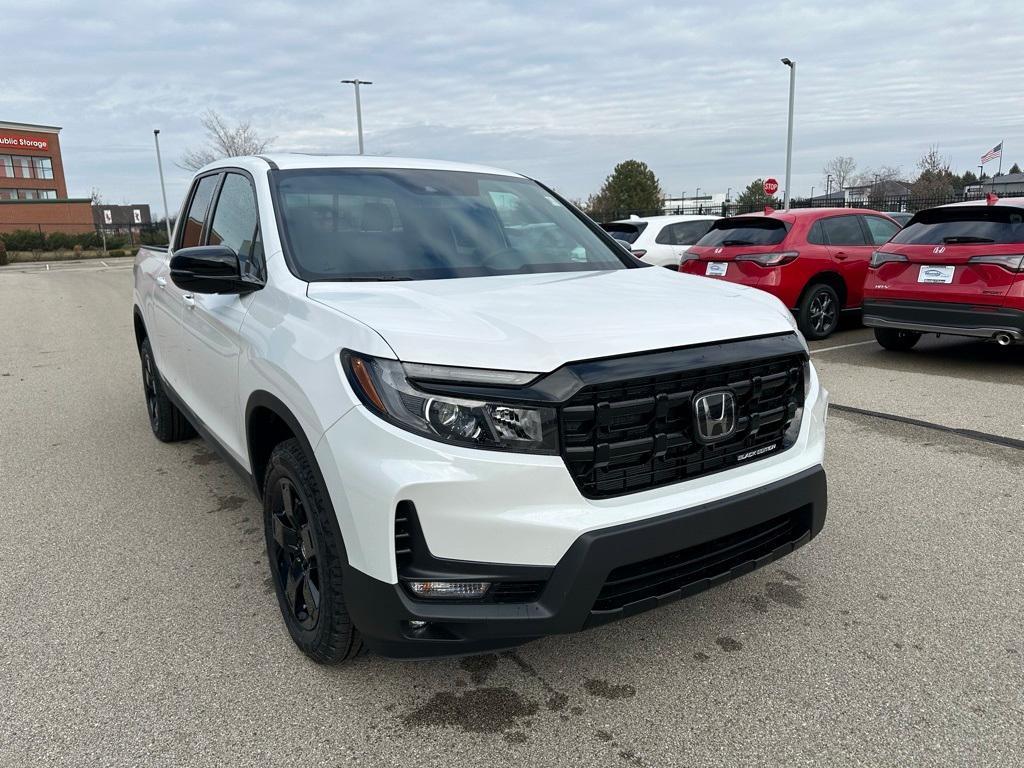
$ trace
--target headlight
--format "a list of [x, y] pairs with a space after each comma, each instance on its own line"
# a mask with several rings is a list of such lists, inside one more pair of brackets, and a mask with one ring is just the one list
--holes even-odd
[[869, 265], [872, 269], [877, 268], [886, 263], [895, 262], [908, 262], [907, 256], [900, 254], [881, 251], [873, 251]]
[[[379, 416], [396, 425], [429, 438], [462, 446], [531, 453], [558, 454], [557, 415], [554, 408], [510, 402], [468, 399], [430, 393], [416, 388], [407, 377], [407, 372], [428, 371], [446, 371], [455, 376], [460, 369], [411, 364], [407, 367], [397, 361], [343, 351], [342, 362], [350, 383], [362, 402]], [[522, 382], [524, 375], [515, 372], [481, 371], [463, 368], [467, 374], [459, 383], [487, 381], [493, 383]], [[528, 380], [536, 377], [526, 374]]]

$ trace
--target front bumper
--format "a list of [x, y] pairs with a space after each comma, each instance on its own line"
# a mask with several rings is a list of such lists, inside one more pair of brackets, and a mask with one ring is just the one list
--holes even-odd
[[1024, 311], [1003, 307], [941, 302], [865, 299], [863, 303], [863, 322], [864, 326], [983, 338], [992, 338], [1001, 333], [1007, 333], [1017, 342], [1024, 340]]
[[[451, 574], [462, 575], [494, 571], [494, 578], [516, 578], [517, 572], [544, 582], [538, 598], [526, 603], [435, 602], [411, 599], [401, 584], [386, 583], [348, 565], [345, 575], [346, 602], [353, 620], [371, 650], [390, 657], [421, 657], [473, 653], [514, 646], [543, 635], [572, 632], [643, 611], [701, 591], [754, 570], [802, 546], [822, 530], [826, 516], [827, 496], [825, 472], [819, 465], [798, 474], [751, 491], [670, 514], [583, 533], [553, 568], [503, 566], [449, 560]], [[438, 578], [444, 561], [431, 559]], [[411, 627], [410, 622], [427, 622], [424, 626]]]

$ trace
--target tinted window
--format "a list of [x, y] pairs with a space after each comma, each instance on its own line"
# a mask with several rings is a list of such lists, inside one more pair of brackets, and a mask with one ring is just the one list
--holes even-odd
[[202, 233], [208, 210], [220, 176], [215, 174], [201, 178], [198, 182], [191, 201], [178, 247], [183, 248], [201, 245]]
[[977, 207], [961, 207], [941, 208], [920, 212], [901, 230], [892, 239], [892, 243], [915, 244], [995, 243], [999, 244], [1024, 243], [1024, 210], [1010, 207], [992, 206]]
[[877, 216], [865, 216], [864, 220], [868, 227], [873, 245], [881, 245], [888, 241], [899, 229], [899, 225]]
[[857, 246], [866, 244], [858, 215], [842, 215], [821, 220], [823, 231], [830, 245], [837, 246]]
[[209, 245], [226, 245], [238, 254], [243, 276], [252, 273], [261, 274], [262, 254], [262, 246], [259, 239], [257, 210], [254, 190], [248, 178], [236, 173], [227, 173], [215, 208], [208, 240]]
[[464, 172], [409, 169], [307, 169], [276, 172], [271, 175], [290, 264], [304, 280], [345, 280], [432, 279], [547, 272], [626, 269], [624, 255], [593, 232], [585, 221], [536, 183], [523, 178]]
[[757, 217], [739, 217], [714, 221], [711, 229], [696, 244], [700, 246], [763, 245], [773, 245], [781, 243], [788, 233], [788, 226], [782, 220]]
[[815, 222], [809, 231], [807, 239], [810, 244], [827, 245], [823, 231], [821, 219], [820, 221]]
[[647, 226], [646, 222], [634, 224], [612, 222], [601, 225], [611, 236], [620, 241], [629, 244], [634, 243]]
[[661, 244], [680, 245], [693, 245], [707, 233], [714, 221], [710, 220], [699, 220], [697, 221], [681, 222], [665, 226], [657, 236], [656, 242]]

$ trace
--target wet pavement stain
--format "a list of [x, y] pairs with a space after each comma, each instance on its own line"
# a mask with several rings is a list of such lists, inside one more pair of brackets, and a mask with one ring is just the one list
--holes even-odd
[[716, 639], [716, 644], [723, 650], [727, 652], [735, 652], [741, 650], [743, 646], [742, 643], [729, 636], [723, 636]]
[[609, 742], [613, 740], [613, 735], [609, 732], [602, 729], [597, 729], [595, 733], [596, 738], [602, 741]]
[[556, 692], [549, 696], [546, 702], [547, 709], [558, 712], [566, 709], [569, 698], [566, 694]]
[[693, 654], [693, 658], [698, 662], [705, 663], [710, 660], [711, 657], [707, 654], [703, 652], [697, 652]]
[[229, 495], [217, 498], [218, 506], [214, 509], [209, 511], [212, 513], [227, 511], [235, 511], [242, 507], [246, 501], [246, 497], [235, 495]]
[[523, 731], [517, 730], [504, 733], [503, 736], [504, 740], [513, 744], [523, 744], [527, 742], [527, 736]]
[[471, 681], [475, 685], [482, 685], [486, 682], [498, 663], [498, 657], [494, 654], [484, 654], [486, 655], [472, 656], [463, 658], [460, 662], [460, 667], [470, 674]]
[[442, 727], [459, 728], [468, 732], [497, 734], [516, 727], [519, 719], [534, 715], [540, 710], [539, 704], [508, 688], [482, 688], [459, 692], [436, 692], [427, 702], [402, 717], [403, 723], [408, 727]]
[[803, 592], [802, 588], [793, 583], [781, 582], [769, 582], [765, 584], [765, 593], [768, 599], [773, 602], [795, 608], [803, 608], [806, 601], [806, 597]]
[[760, 613], [768, 613], [770, 603], [768, 597], [758, 594], [747, 597], [742, 601], [751, 607], [756, 611]]
[[502, 655], [517, 665], [526, 674], [537, 681], [548, 695], [546, 706], [550, 711], [562, 712], [568, 704], [569, 697], [556, 689], [528, 662], [514, 651], [505, 651]]
[[612, 684], [604, 680], [592, 679], [588, 679], [584, 684], [584, 688], [590, 695], [607, 699], [622, 699], [634, 696], [636, 694], [636, 690], [634, 686], [627, 684]]
[[204, 466], [218, 460], [217, 454], [211, 451], [205, 450], [201, 450], [191, 456], [191, 462], [195, 465]]

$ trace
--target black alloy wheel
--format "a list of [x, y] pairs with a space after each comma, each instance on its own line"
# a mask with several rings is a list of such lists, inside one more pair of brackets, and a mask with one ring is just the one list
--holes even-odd
[[832, 334], [838, 326], [840, 311], [839, 299], [835, 289], [826, 284], [817, 284], [810, 287], [806, 292], [800, 304], [798, 315], [798, 324], [805, 337], [812, 340], [824, 339]]
[[271, 501], [273, 538], [271, 561], [274, 566], [274, 576], [282, 591], [286, 605], [295, 621], [299, 626], [308, 631], [315, 629], [320, 619], [321, 597], [321, 584], [316, 536], [307, 511], [307, 504], [302, 494], [288, 477], [280, 477], [274, 489]]

